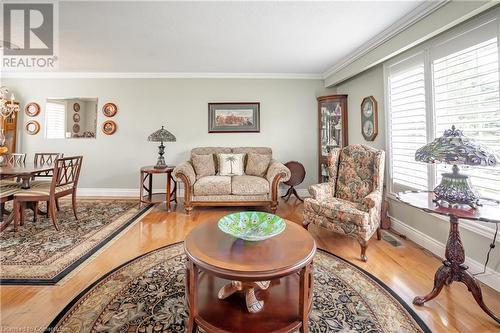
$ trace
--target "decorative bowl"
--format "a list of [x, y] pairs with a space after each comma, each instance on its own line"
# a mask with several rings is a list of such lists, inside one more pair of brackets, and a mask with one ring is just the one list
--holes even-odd
[[250, 241], [260, 241], [270, 238], [279, 234], [285, 229], [286, 225], [285, 221], [278, 216], [263, 212], [240, 212], [227, 215], [221, 218], [218, 222], [218, 226], [220, 230], [237, 238]]

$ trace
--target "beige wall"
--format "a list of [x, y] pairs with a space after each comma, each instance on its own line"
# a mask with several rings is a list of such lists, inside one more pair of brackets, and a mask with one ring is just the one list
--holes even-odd
[[[307, 172], [306, 179], [300, 187], [305, 188], [317, 179], [317, 111], [316, 97], [325, 93], [322, 80], [234, 79], [4, 79], [2, 84], [10, 88], [21, 101], [21, 107], [28, 102], [38, 102], [43, 110], [36, 119], [41, 123], [41, 131], [35, 137], [20, 133], [20, 151], [28, 152], [28, 159], [32, 159], [35, 152], [44, 151], [63, 152], [67, 155], [82, 154], [84, 159], [80, 188], [107, 188], [134, 189], [138, 188], [140, 166], [154, 164], [157, 156], [157, 144], [147, 142], [147, 136], [163, 125], [177, 137], [177, 142], [166, 144], [166, 160], [168, 164], [176, 164], [186, 160], [190, 149], [199, 146], [272, 146], [275, 158], [281, 161], [297, 160], [303, 163]], [[98, 97], [98, 126], [97, 139], [45, 139], [45, 101], [48, 96]], [[261, 133], [219, 134], [208, 134], [207, 102], [256, 101], [261, 103]], [[113, 119], [117, 122], [118, 129], [115, 135], [108, 136], [103, 135], [100, 128], [105, 118], [100, 111], [105, 102], [115, 102], [120, 110]], [[24, 124], [27, 118], [24, 114], [20, 122]]]

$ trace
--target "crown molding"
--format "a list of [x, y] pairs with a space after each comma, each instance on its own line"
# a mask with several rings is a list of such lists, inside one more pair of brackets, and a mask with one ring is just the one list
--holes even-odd
[[434, 12], [452, 0], [439, 0], [437, 1], [426, 1], [407, 14], [358, 48], [351, 53], [340, 60], [333, 66], [323, 73], [322, 78], [324, 79], [346, 67], [366, 54], [394, 37]]
[[1, 72], [0, 78], [8, 78], [53, 79], [67, 79], [71, 78], [94, 79], [153, 79], [176, 78], [183, 79], [187, 78], [210, 79], [292, 79], [315, 80], [322, 80], [324, 75], [316, 73], [223, 73], [193, 72]]

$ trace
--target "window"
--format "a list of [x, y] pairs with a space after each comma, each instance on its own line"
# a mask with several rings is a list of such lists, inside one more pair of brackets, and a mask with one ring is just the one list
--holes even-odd
[[[441, 173], [451, 170], [451, 166], [439, 164], [435, 166], [416, 162], [414, 156], [415, 150], [441, 135], [444, 131], [454, 125], [466, 135], [487, 146], [500, 156], [500, 110], [498, 34], [498, 21], [495, 19], [471, 28], [464, 28], [453, 36], [445, 35], [422, 46], [417, 54], [393, 61], [385, 65], [386, 92], [388, 111], [388, 139], [390, 186], [392, 192], [408, 189], [433, 189], [440, 181]], [[500, 199], [500, 166], [496, 167], [461, 167], [471, 178], [474, 187], [482, 196]]]
[[400, 190], [407, 188], [427, 189], [428, 183], [428, 173], [426, 164], [416, 163], [414, 156], [416, 149], [426, 144], [427, 140], [425, 96], [424, 65], [422, 55], [417, 55], [390, 67], [390, 74], [388, 80], [388, 103], [390, 112], [389, 123], [391, 162], [390, 166], [393, 184]]
[[47, 102], [46, 107], [46, 137], [50, 139], [65, 138], [65, 123], [66, 103]]

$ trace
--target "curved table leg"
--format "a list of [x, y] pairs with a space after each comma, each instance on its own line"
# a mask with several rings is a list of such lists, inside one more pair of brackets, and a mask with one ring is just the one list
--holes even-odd
[[451, 267], [444, 265], [438, 269], [435, 275], [434, 280], [434, 286], [432, 291], [428, 294], [424, 296], [418, 296], [413, 299], [413, 304], [418, 305], [422, 305], [426, 302], [433, 299], [439, 294], [443, 287], [452, 276]]
[[485, 312], [498, 323], [500, 324], [500, 317], [496, 316], [486, 305], [483, 300], [482, 293], [480, 288], [474, 277], [467, 271], [463, 271], [460, 281], [464, 283], [472, 294], [474, 298], [478, 304], [482, 309]]

